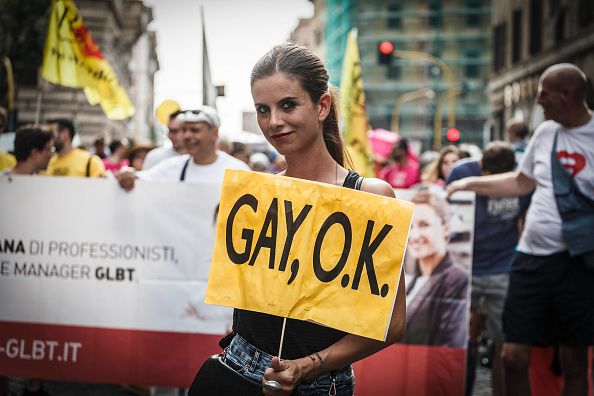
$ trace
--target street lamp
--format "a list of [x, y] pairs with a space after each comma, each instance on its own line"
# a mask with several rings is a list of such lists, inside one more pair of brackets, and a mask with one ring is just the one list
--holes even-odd
[[424, 98], [432, 99], [435, 95], [435, 93], [432, 89], [424, 87], [413, 91], [406, 92], [398, 97], [395, 103], [393, 112], [392, 117], [391, 130], [395, 132], [399, 132], [399, 126], [400, 114], [402, 107], [404, 103]]
[[[439, 67], [449, 84], [447, 96], [448, 104], [448, 127], [454, 127], [456, 117], [455, 113], [456, 109], [456, 81], [453, 73], [446, 63], [440, 59], [430, 54], [418, 51], [398, 50], [394, 50], [393, 55], [401, 58], [419, 61], [424, 61], [432, 63]], [[434, 129], [434, 149], [439, 151], [441, 143], [441, 130]], [[439, 146], [435, 143], [439, 142]]]

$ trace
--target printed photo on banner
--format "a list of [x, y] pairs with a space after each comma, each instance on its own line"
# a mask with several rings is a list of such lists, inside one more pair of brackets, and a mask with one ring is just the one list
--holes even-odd
[[423, 190], [419, 189], [395, 190], [396, 197], [416, 203], [404, 263], [407, 288], [407, 320], [405, 337], [402, 342], [354, 364], [358, 380], [356, 384], [356, 394], [385, 394], [388, 388], [393, 395], [424, 396], [442, 395], [447, 396], [464, 395], [465, 383], [466, 359], [472, 254], [474, 227], [474, 193], [460, 192], [453, 195], [449, 200], [445, 200], [445, 194], [438, 186]]
[[474, 219], [474, 196], [470, 193], [459, 193], [448, 201], [444, 191], [439, 188], [396, 190], [397, 196], [415, 203], [415, 209], [406, 254], [405, 265], [407, 309], [407, 325], [404, 343], [409, 344], [465, 348], [467, 343], [469, 300]]
[[226, 170], [221, 198], [216, 238], [205, 302], [297, 319], [311, 321], [347, 332], [381, 340], [385, 339], [393, 308], [414, 204], [409, 202], [316, 182], [251, 172]]

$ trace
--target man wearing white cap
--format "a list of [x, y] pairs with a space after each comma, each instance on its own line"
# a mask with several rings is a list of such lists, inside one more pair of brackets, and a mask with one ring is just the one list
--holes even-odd
[[166, 144], [160, 147], [154, 149], [148, 152], [142, 164], [142, 170], [146, 170], [151, 168], [166, 159], [186, 153], [183, 140], [182, 125], [181, 121], [177, 120], [177, 116], [181, 113], [177, 111], [169, 115], [169, 120], [167, 124], [168, 138], [171, 143], [170, 146]]
[[197, 110], [188, 110], [180, 112], [175, 119], [182, 122], [182, 131], [185, 148], [188, 154], [173, 157], [165, 160], [150, 169], [137, 172], [121, 172], [117, 177], [120, 186], [129, 192], [134, 186], [134, 180], [137, 178], [148, 181], [185, 181], [194, 182], [206, 180], [213, 180], [222, 183], [225, 169], [250, 170], [246, 164], [223, 152], [216, 149], [220, 121], [215, 109], [207, 106], [203, 106]]

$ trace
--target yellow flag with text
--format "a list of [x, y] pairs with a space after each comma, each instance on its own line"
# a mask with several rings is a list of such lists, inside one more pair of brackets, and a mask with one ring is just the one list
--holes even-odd
[[244, 171], [226, 170], [224, 179], [217, 223], [216, 238], [205, 300], [209, 303], [319, 323], [343, 331], [380, 340], [385, 340], [395, 301], [414, 205], [408, 202], [337, 186], [281, 176]]
[[365, 99], [357, 37], [357, 29], [352, 29], [349, 33], [344, 57], [342, 75], [340, 89], [341, 94], [340, 109], [340, 114], [342, 121], [342, 129], [347, 149], [353, 160], [355, 166], [355, 170], [363, 176], [370, 177], [374, 176], [371, 166], [371, 159], [367, 135], [369, 129], [369, 125], [366, 112]]
[[87, 29], [77, 8], [72, 0], [53, 0], [44, 52], [42, 70], [42, 77], [49, 82], [74, 88], [83, 88], [89, 103], [93, 105], [100, 104], [107, 117], [114, 120], [122, 120], [134, 115], [134, 108], [128, 96], [118, 80], [110, 65], [101, 52]]

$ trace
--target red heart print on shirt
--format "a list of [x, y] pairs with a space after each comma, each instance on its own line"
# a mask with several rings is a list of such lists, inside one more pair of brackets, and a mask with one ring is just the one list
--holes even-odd
[[586, 159], [582, 154], [578, 153], [570, 153], [566, 151], [558, 151], [557, 156], [562, 165], [567, 169], [571, 171], [574, 177], [585, 167], [586, 163]]

